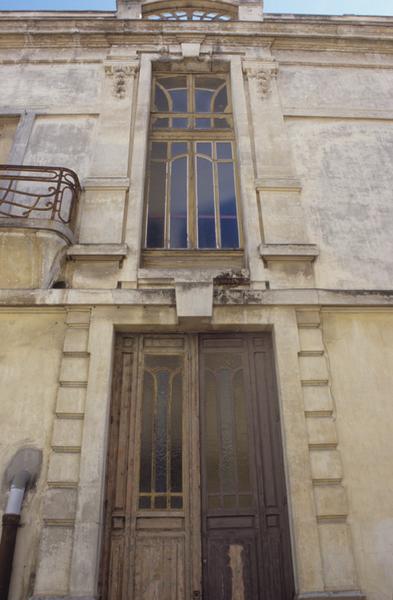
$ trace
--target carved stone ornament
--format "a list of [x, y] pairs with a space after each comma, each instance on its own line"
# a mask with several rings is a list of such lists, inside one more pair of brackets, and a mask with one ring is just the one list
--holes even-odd
[[253, 67], [247, 67], [244, 69], [246, 74], [249, 79], [255, 79], [257, 83], [258, 96], [262, 99], [266, 98], [271, 92], [271, 84], [272, 80], [276, 78], [278, 73], [278, 68], [275, 66], [263, 67], [259, 68]]
[[134, 65], [115, 65], [105, 65], [105, 72], [107, 76], [113, 77], [113, 94], [116, 98], [121, 99], [125, 97], [127, 89], [127, 80], [131, 77], [135, 77], [138, 70], [138, 66]]

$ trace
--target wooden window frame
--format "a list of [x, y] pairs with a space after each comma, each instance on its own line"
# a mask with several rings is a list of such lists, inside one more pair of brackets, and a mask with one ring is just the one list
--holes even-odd
[[[141, 262], [143, 267], [178, 267], [184, 262], [186, 266], [203, 266], [207, 262], [213, 266], [227, 265], [240, 268], [244, 266], [244, 240], [241, 215], [240, 198], [240, 187], [237, 156], [237, 147], [234, 126], [230, 79], [230, 74], [219, 69], [206, 71], [175, 69], [153, 71], [151, 91], [151, 106], [148, 137], [147, 165], [150, 165], [152, 143], [157, 141], [166, 142], [188, 142], [187, 213], [187, 234], [189, 242], [189, 248], [150, 248], [146, 246], [148, 218], [148, 205], [150, 180], [148, 171], [146, 177]], [[204, 142], [212, 142], [212, 163], [216, 165], [215, 143], [222, 141], [232, 143], [232, 158], [227, 161], [233, 164], [236, 205], [236, 212], [239, 242], [239, 248], [198, 248], [198, 222], [196, 192], [196, 156], [195, 143]], [[187, 77], [188, 102], [187, 113], [160, 111], [154, 109], [155, 79], [167, 76], [172, 77], [179, 75]], [[218, 113], [206, 113], [196, 112], [194, 104], [195, 98], [195, 79], [197, 75], [217, 76], [225, 80], [228, 104], [224, 112]], [[186, 129], [175, 129], [170, 126], [164, 129], [153, 129], [153, 121], [157, 118], [187, 118], [192, 126], [197, 118], [227, 118], [229, 125], [228, 129], [213, 128], [200, 130], [190, 126]], [[214, 187], [215, 217], [215, 230], [217, 243], [221, 243], [218, 205], [219, 201], [218, 188], [218, 176], [213, 177]], [[168, 234], [169, 190], [166, 195], [164, 244], [168, 244]], [[225, 162], [224, 158], [219, 161]]]

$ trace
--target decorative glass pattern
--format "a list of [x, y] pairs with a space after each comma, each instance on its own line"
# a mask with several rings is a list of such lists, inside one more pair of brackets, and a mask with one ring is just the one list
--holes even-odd
[[150, 136], [150, 151], [148, 171], [146, 229], [145, 234], [145, 247], [160, 249], [235, 249], [240, 247], [236, 186], [235, 153], [227, 75], [163, 75], [159, 74], [154, 78]]
[[249, 438], [244, 390], [244, 373], [241, 355], [223, 352], [209, 356], [209, 363], [205, 370], [205, 425], [206, 437], [205, 450], [206, 480], [209, 509], [244, 509], [252, 507], [253, 501], [250, 473]]
[[143, 386], [143, 397], [141, 426], [139, 504], [139, 509], [181, 509], [183, 505], [182, 486], [182, 403], [183, 399], [182, 366], [182, 356], [146, 355], [145, 360]]
[[232, 19], [231, 15], [220, 11], [214, 10], [209, 11], [207, 10], [202, 10], [191, 8], [185, 8], [180, 10], [167, 10], [145, 15], [144, 15], [148, 20], [185, 21], [228, 21]]

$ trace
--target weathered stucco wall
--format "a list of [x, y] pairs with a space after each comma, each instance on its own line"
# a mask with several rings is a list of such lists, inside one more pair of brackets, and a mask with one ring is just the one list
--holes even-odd
[[63, 166], [75, 170], [81, 180], [86, 176], [91, 156], [91, 146], [96, 118], [85, 115], [60, 115], [52, 116], [46, 115], [36, 117], [24, 160], [24, 164], [30, 165], [55, 166]]
[[308, 119], [288, 119], [287, 124], [299, 175], [303, 185], [302, 201], [305, 211], [310, 240], [319, 245], [320, 255], [315, 264], [316, 286], [322, 288], [345, 289], [390, 289], [393, 275], [393, 240], [390, 232], [393, 226], [393, 206], [391, 200], [391, 191], [393, 187], [392, 155], [393, 149], [393, 122], [366, 120]]
[[[384, 57], [376, 55], [371, 56], [365, 53], [340, 55], [334, 52], [323, 55], [313, 54], [291, 55], [291, 61], [294, 65], [280, 67], [280, 92], [285, 107], [298, 107], [328, 108], [332, 110], [343, 109], [349, 110], [384, 109], [391, 110], [393, 98], [393, 70], [386, 68], [378, 68], [378, 64], [384, 61]], [[322, 66], [313, 66], [310, 61], [326, 63]], [[301, 65], [305, 61], [309, 61], [309, 66]], [[288, 52], [282, 59], [290, 58]], [[368, 62], [370, 68], [364, 68]]]
[[348, 494], [350, 519], [359, 580], [368, 600], [391, 600], [393, 591], [392, 557], [393, 553], [393, 521], [392, 506], [393, 490], [392, 467], [393, 445], [392, 429], [393, 415], [392, 395], [393, 383], [393, 312], [356, 312], [335, 310], [323, 313], [323, 330], [330, 363], [333, 395], [337, 414], [338, 439], [343, 462], [344, 483]]
[[29, 492], [25, 501], [22, 514], [22, 526], [19, 530], [14, 565], [10, 599], [19, 600], [29, 597], [33, 589], [41, 522], [41, 514], [42, 491], [45, 483], [47, 466], [48, 448], [52, 426], [64, 328], [64, 312], [59, 309], [48, 312], [10, 311], [0, 313], [0, 355], [1, 359], [0, 382], [1, 391], [0, 414], [1, 431], [0, 442], [0, 469], [1, 477], [0, 500], [0, 515], [4, 511], [7, 500], [7, 487], [3, 479], [7, 466], [18, 449], [28, 447], [43, 449], [43, 463], [40, 476], [35, 489]]
[[[16, 65], [1, 65], [0, 72], [0, 78], [2, 82], [2, 94], [1, 105], [23, 108], [27, 106], [43, 109], [54, 105], [69, 109], [72, 105], [81, 104], [91, 106], [96, 100], [100, 92], [101, 79], [100, 74], [100, 65], [82, 64], [74, 65], [54, 64], [25, 64]], [[61, 58], [61, 51], [55, 50], [52, 55]], [[15, 59], [15, 51], [12, 58]]]

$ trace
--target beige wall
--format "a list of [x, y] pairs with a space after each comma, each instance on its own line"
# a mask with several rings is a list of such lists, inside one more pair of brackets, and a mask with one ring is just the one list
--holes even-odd
[[315, 265], [316, 287], [339, 289], [390, 289], [393, 275], [393, 240], [390, 233], [393, 226], [393, 206], [391, 200], [391, 190], [393, 186], [393, 173], [390, 165], [393, 148], [393, 122], [366, 120], [310, 119], [289, 119], [287, 123], [299, 175], [303, 184], [302, 202], [305, 210], [310, 239], [319, 245], [321, 255]]
[[352, 312], [343, 310], [323, 312], [323, 324], [324, 338], [328, 353], [331, 371], [332, 389], [337, 412], [338, 440], [343, 462], [344, 484], [348, 493], [350, 519], [354, 544], [354, 549], [360, 583], [369, 600], [391, 600], [393, 592], [392, 558], [393, 554], [393, 480], [392, 476], [393, 438], [392, 430], [393, 416], [392, 392], [393, 388], [393, 312]]
[[92, 116], [84, 115], [45, 115], [36, 117], [24, 160], [24, 164], [31, 165], [54, 166], [62, 166], [75, 170], [81, 180], [86, 176], [91, 156], [91, 147], [96, 119]]
[[28, 493], [22, 513], [22, 526], [19, 530], [14, 565], [11, 593], [12, 600], [20, 600], [28, 597], [32, 591], [41, 523], [40, 515], [42, 495], [46, 474], [48, 447], [52, 425], [64, 328], [64, 313], [62, 309], [45, 312], [18, 311], [0, 313], [0, 355], [1, 359], [0, 380], [1, 395], [0, 410], [1, 433], [0, 440], [0, 472], [2, 477], [0, 492], [0, 514], [4, 511], [7, 500], [7, 488], [3, 479], [8, 464], [18, 449], [26, 447], [32, 447], [44, 450], [42, 470], [36, 488]]
[[[52, 65], [23, 64], [15, 65], [0, 65], [0, 79], [3, 83], [2, 90], [1, 105], [24, 108], [28, 106], [40, 109], [55, 105], [70, 109], [72, 105], [83, 104], [90, 106], [95, 103], [100, 93], [100, 65], [83, 64], [75, 65], [66, 65], [62, 64]], [[53, 50], [52, 56], [59, 59], [64, 58], [64, 54], [59, 51]], [[13, 59], [19, 53], [13, 52]], [[35, 58], [40, 58], [38, 53]]]

